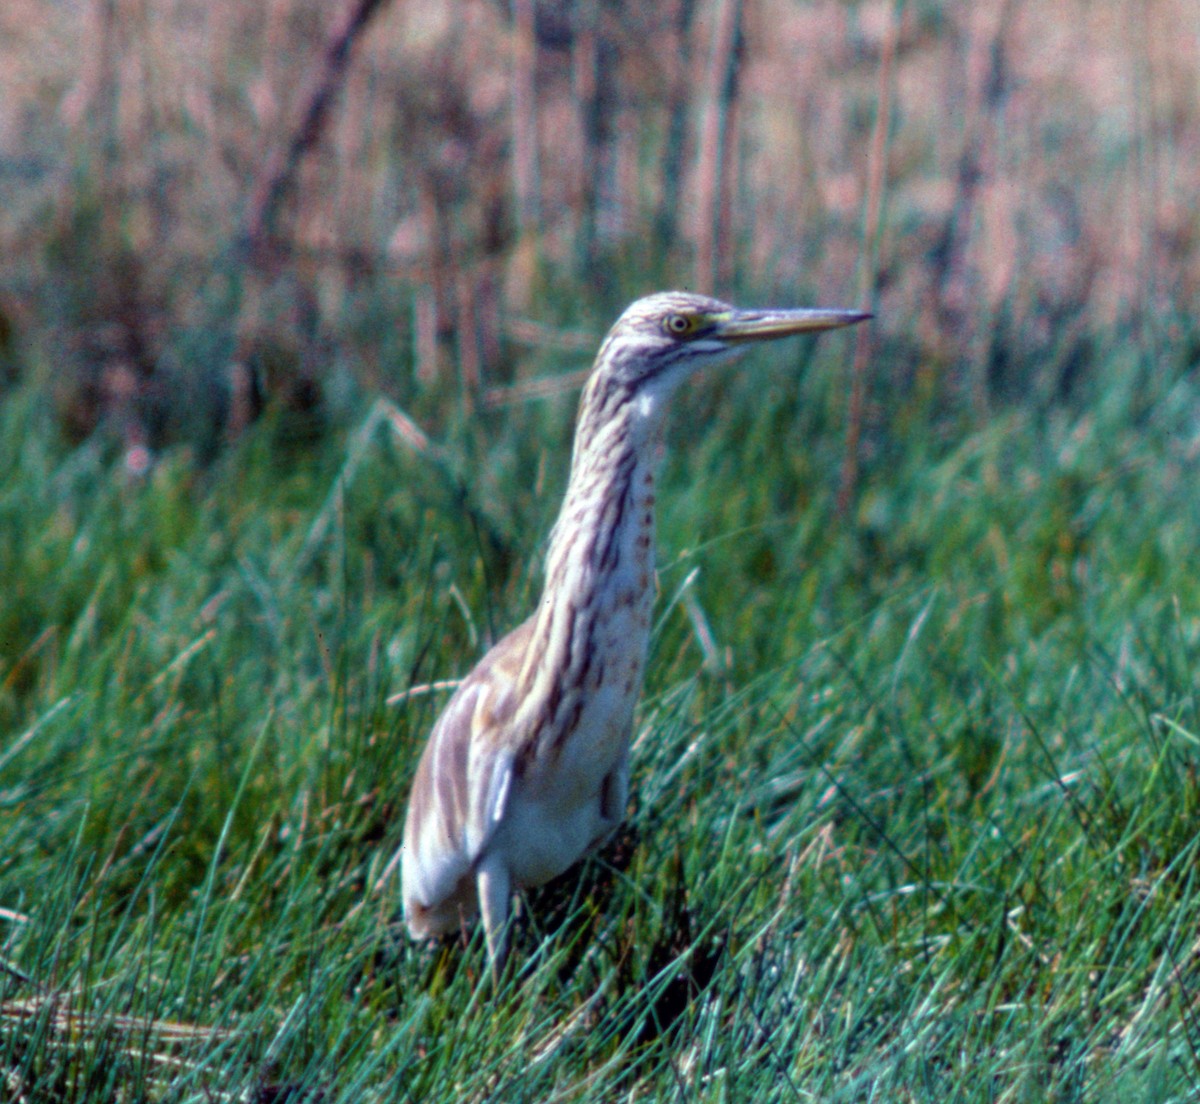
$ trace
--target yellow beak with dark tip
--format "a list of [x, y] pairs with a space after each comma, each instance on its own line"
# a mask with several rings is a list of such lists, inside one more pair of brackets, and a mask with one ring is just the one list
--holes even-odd
[[840, 328], [870, 319], [872, 314], [860, 311], [836, 309], [807, 309], [743, 310], [735, 309], [712, 316], [714, 327], [708, 336], [732, 344], [776, 339], [798, 334]]

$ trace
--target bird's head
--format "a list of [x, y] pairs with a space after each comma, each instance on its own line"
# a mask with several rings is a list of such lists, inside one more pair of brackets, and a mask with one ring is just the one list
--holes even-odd
[[722, 301], [697, 294], [676, 291], [653, 294], [633, 302], [610, 329], [596, 360], [596, 375], [605, 374], [610, 381], [649, 401], [667, 396], [678, 383], [700, 367], [732, 359], [753, 343], [846, 326], [871, 317], [860, 311], [824, 309], [740, 309]]

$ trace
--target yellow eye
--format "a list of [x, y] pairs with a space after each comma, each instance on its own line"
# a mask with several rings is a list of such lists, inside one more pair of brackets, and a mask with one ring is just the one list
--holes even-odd
[[697, 325], [697, 319], [693, 316], [673, 313], [666, 316], [663, 322], [663, 328], [668, 335], [676, 337], [685, 336], [694, 331]]

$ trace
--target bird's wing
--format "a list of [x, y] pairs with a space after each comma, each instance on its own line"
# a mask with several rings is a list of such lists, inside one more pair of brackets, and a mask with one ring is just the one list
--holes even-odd
[[532, 625], [529, 621], [499, 641], [458, 688], [435, 725], [416, 772], [406, 820], [402, 864], [403, 892], [406, 912], [412, 921], [414, 904], [429, 912], [446, 903], [454, 905], [443, 926], [457, 927], [460, 909], [467, 915], [474, 912], [473, 868], [503, 818], [511, 790], [516, 749], [507, 728], [519, 705], [515, 682]]

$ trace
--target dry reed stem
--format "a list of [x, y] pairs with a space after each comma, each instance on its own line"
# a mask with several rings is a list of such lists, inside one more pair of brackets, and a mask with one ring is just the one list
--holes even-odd
[[694, 282], [697, 291], [712, 294], [718, 274], [718, 251], [721, 239], [722, 181], [727, 162], [726, 148], [730, 141], [730, 121], [736, 106], [737, 86], [736, 76], [737, 44], [741, 18], [741, 0], [717, 0], [709, 54], [704, 81], [704, 107], [697, 166], [696, 203], [698, 223], [695, 230], [696, 254]]
[[521, 234], [535, 231], [539, 218], [539, 193], [537, 105], [536, 82], [537, 47], [534, 19], [534, 0], [512, 0], [515, 27], [512, 42], [512, 74], [513, 177], [516, 196], [516, 214], [518, 229]]
[[[892, 112], [893, 68], [900, 25], [903, 0], [899, 0], [896, 7], [890, 10], [890, 19], [884, 36], [879, 70], [878, 99], [869, 157], [859, 297], [863, 309], [873, 309], [879, 270], [880, 226]], [[850, 379], [845, 442], [836, 506], [837, 516], [845, 518], [856, 495], [859, 470], [859, 455], [864, 412], [865, 378], [871, 345], [871, 328], [864, 325], [857, 328]]]

